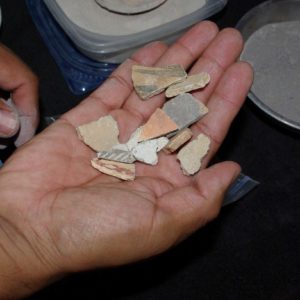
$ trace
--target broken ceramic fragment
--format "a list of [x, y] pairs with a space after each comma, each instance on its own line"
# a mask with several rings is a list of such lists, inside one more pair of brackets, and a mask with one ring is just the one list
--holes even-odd
[[179, 65], [174, 65], [168, 66], [164, 68], [154, 67], [149, 67], [134, 65], [132, 68], [132, 78], [133, 84], [137, 93], [141, 98], [145, 100], [149, 98], [162, 92], [166, 88], [172, 84], [182, 81], [187, 77], [185, 70]]
[[117, 123], [112, 116], [108, 115], [99, 119], [99, 120], [88, 123], [81, 125], [76, 129], [80, 139], [86, 144], [90, 147], [97, 152], [104, 151], [108, 151], [115, 145], [119, 143], [118, 139], [119, 131]]
[[185, 80], [179, 83], [174, 84], [168, 87], [165, 93], [168, 98], [174, 97], [180, 94], [186, 93], [197, 89], [203, 88], [209, 83], [210, 79], [210, 75], [205, 72], [204, 72], [197, 74], [188, 76]]
[[126, 144], [130, 152], [136, 145], [137, 145], [140, 138], [141, 130], [142, 132], [142, 127], [140, 127], [136, 129], [131, 135], [127, 143]]
[[175, 152], [177, 150], [183, 145], [191, 139], [193, 135], [192, 131], [188, 128], [185, 128], [179, 132], [174, 136], [170, 139], [169, 143], [164, 147], [163, 151], [168, 154]]
[[110, 151], [101, 151], [97, 153], [97, 157], [100, 159], [102, 159], [120, 162], [127, 163], [134, 163], [135, 161], [135, 159], [133, 155], [129, 151], [125, 151], [117, 149], [113, 149]]
[[143, 141], [144, 141], [162, 136], [166, 135], [169, 133], [176, 131], [178, 128], [177, 124], [161, 109], [157, 108], [153, 114], [152, 114], [148, 120], [142, 127], [138, 142]]
[[156, 165], [158, 161], [158, 158], [157, 153], [167, 145], [169, 141], [166, 137], [161, 137], [161, 138], [149, 140], [139, 143], [133, 148], [132, 153], [136, 160], [152, 165]]
[[130, 152], [138, 143], [140, 135], [142, 128], [143, 127], [139, 127], [132, 133], [127, 143], [123, 144], [118, 144], [112, 147], [114, 148], [111, 149], [117, 150], [126, 151]]
[[114, 145], [112, 148], [112, 150], [116, 150], [125, 152], [129, 152], [129, 150], [127, 144], [116, 144], [118, 145]]
[[91, 162], [92, 166], [96, 169], [105, 174], [124, 180], [130, 181], [135, 179], [135, 164], [130, 164], [118, 162], [107, 160], [94, 158]]
[[181, 149], [177, 155], [177, 158], [180, 162], [181, 167], [185, 175], [192, 175], [199, 171], [201, 166], [201, 161], [203, 158], [208, 152], [210, 144], [210, 138], [203, 134], [199, 134], [197, 138], [189, 143]]
[[184, 93], [166, 102], [163, 107], [163, 111], [175, 122], [180, 130], [181, 130], [187, 127], [201, 119], [208, 111], [207, 107], [199, 100], [194, 97], [190, 94]]
[[145, 12], [154, 9], [164, 3], [167, 0], [96, 0], [97, 3], [102, 7], [110, 11], [122, 14], [136, 14]]
[[[92, 166], [103, 173], [125, 180], [134, 180], [135, 176], [135, 167], [134, 162], [138, 161], [155, 166], [158, 162], [158, 152], [163, 149], [167, 153], [172, 153], [176, 151], [189, 141], [193, 136], [192, 132], [188, 127], [204, 116], [208, 112], [207, 108], [202, 102], [185, 92], [204, 87], [210, 80], [209, 74], [203, 73], [189, 76], [186, 80], [187, 75], [183, 68], [178, 65], [174, 65], [163, 68], [138, 66], [136, 65], [132, 67], [132, 78], [135, 89], [142, 99], [146, 99], [159, 93], [170, 86], [166, 93], [167, 96], [177, 95], [176, 97], [166, 102], [162, 108], [157, 108], [144, 125], [136, 129], [126, 143], [122, 144], [118, 142], [119, 129], [116, 121], [110, 116], [103, 117], [97, 121], [82, 125], [77, 128], [78, 133], [80, 137], [85, 143], [98, 152], [97, 157], [91, 161]], [[201, 133], [195, 140], [189, 143], [180, 150], [177, 156], [184, 174], [189, 175], [195, 174], [201, 168], [201, 159], [205, 156], [209, 149], [210, 139]], [[182, 84], [175, 84], [184, 81]], [[167, 139], [172, 136], [171, 140]]]

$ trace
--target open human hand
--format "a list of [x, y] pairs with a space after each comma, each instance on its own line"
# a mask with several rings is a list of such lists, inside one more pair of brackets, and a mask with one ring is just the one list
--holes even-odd
[[[252, 81], [252, 71], [248, 64], [236, 61], [242, 49], [243, 43], [240, 35], [235, 29], [226, 29], [219, 32], [213, 23], [206, 21], [195, 26], [169, 48], [161, 42], [153, 43], [139, 50], [119, 67], [106, 82], [79, 105], [64, 115], [51, 126], [15, 152], [0, 171], [0, 278], [0, 295], [17, 296], [31, 293], [66, 274], [98, 267], [107, 267], [130, 263], [162, 252], [176, 244], [217, 216], [221, 206], [224, 193], [240, 172], [240, 167], [231, 161], [209, 166], [209, 162], [223, 141], [233, 119], [242, 105]], [[210, 150], [204, 161], [202, 170], [196, 175], [189, 177], [183, 175], [175, 156], [161, 153], [158, 166], [137, 165], [136, 180], [125, 182], [98, 172], [90, 166], [90, 160], [95, 156], [94, 152], [79, 140], [75, 129], [78, 125], [95, 120], [110, 113], [119, 123], [121, 142], [125, 142], [133, 131], [147, 120], [156, 108], [164, 103], [163, 95], [156, 96], [147, 101], [140, 100], [133, 90], [131, 79], [131, 68], [133, 64], [156, 66], [180, 64], [191, 73], [206, 72], [211, 75], [211, 82], [206, 88], [193, 94], [207, 105], [210, 112], [191, 128], [195, 134], [204, 133], [212, 139]]]

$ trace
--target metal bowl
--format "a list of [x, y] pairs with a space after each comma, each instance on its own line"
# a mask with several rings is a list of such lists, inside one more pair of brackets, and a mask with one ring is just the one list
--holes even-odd
[[237, 29], [242, 33], [245, 41], [245, 46], [241, 56], [241, 60], [247, 61], [254, 67], [254, 82], [251, 88], [248, 96], [259, 108], [267, 114], [281, 123], [291, 128], [300, 130], [300, 26], [300, 0], [278, 0], [276, 1], [267, 1], [254, 8], [244, 15], [237, 25]]

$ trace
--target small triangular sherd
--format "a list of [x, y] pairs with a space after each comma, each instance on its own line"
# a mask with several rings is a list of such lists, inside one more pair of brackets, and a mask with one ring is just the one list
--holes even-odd
[[164, 68], [154, 67], [149, 67], [134, 65], [132, 68], [132, 78], [133, 84], [137, 93], [141, 98], [145, 100], [151, 97], [160, 93], [165, 89], [172, 84], [177, 83], [184, 80], [187, 76], [187, 74], [183, 68], [179, 65], [174, 65], [168, 66]]
[[162, 136], [166, 135], [177, 130], [178, 128], [177, 124], [161, 109], [157, 108], [155, 112], [153, 113], [149, 119], [142, 127], [142, 129], [139, 138], [139, 142], [144, 141]]
[[190, 94], [184, 93], [170, 100], [165, 103], [162, 109], [177, 125], [180, 131], [181, 130], [187, 127], [201, 119], [208, 111], [208, 108], [201, 102]]
[[165, 94], [169, 98], [177, 96], [177, 95], [185, 93], [202, 88], [203, 88], [209, 83], [210, 79], [210, 75], [205, 72], [188, 76], [185, 80], [179, 83], [174, 84], [168, 87]]

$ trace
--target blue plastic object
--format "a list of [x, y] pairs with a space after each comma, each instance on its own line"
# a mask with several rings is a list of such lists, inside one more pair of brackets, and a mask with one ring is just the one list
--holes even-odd
[[71, 92], [77, 95], [85, 94], [97, 88], [111, 73], [118, 65], [110, 63], [94, 61], [78, 51], [72, 42], [57, 23], [42, 0], [26, 0], [27, 7], [33, 21], [49, 51], [58, 65]]
[[243, 197], [251, 191], [257, 186], [259, 185], [259, 182], [258, 182], [254, 180], [250, 177], [241, 173], [228, 190], [224, 198], [223, 202], [223, 206], [233, 203], [237, 201]]

